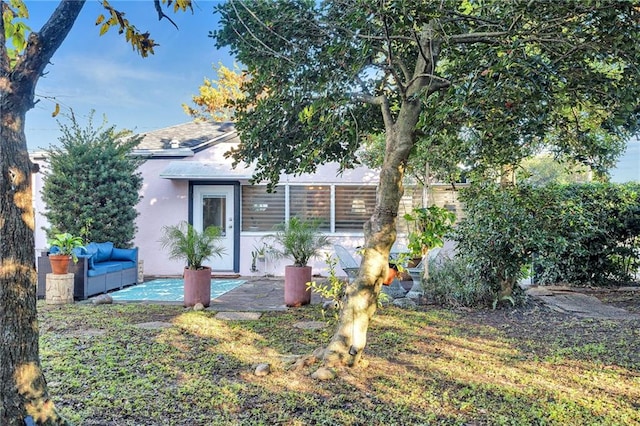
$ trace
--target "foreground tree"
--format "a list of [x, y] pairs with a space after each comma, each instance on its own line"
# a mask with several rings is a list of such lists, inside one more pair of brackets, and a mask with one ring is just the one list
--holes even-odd
[[137, 169], [142, 160], [130, 155], [141, 139], [140, 137], [126, 137], [131, 133], [127, 131], [116, 131], [115, 126], [94, 128], [92, 122], [92, 115], [87, 126], [83, 129], [72, 114], [70, 125], [61, 124], [62, 135], [59, 140], [61, 145], [48, 148], [48, 161], [49, 169], [46, 173], [42, 193], [43, 200], [48, 207], [44, 214], [54, 230], [84, 236], [87, 241], [112, 241], [118, 247], [129, 247], [136, 231], [135, 220], [138, 214], [135, 208], [140, 199], [139, 191], [142, 187], [142, 178]]
[[[516, 164], [546, 138], [561, 151], [592, 158], [597, 152], [597, 136], [563, 111], [575, 111], [579, 116], [603, 110], [599, 124], [609, 134], [623, 135], [637, 120], [640, 6], [634, 2], [441, 1], [324, 1], [230, 1], [219, 7], [222, 29], [213, 33], [218, 47], [228, 46], [252, 77], [242, 86], [246, 97], [232, 103], [242, 143], [232, 154], [236, 161], [257, 162], [256, 180], [277, 181], [281, 172], [294, 173], [312, 172], [320, 162], [338, 161], [344, 168], [355, 164], [357, 151], [366, 135], [384, 133], [385, 143], [375, 210], [366, 226], [362, 265], [357, 279], [348, 288], [338, 327], [324, 354], [325, 367], [358, 364], [366, 344], [366, 334], [388, 266], [389, 251], [396, 238], [396, 222], [407, 164], [416, 149], [434, 149], [444, 145], [443, 155], [460, 146], [492, 166]], [[561, 139], [563, 129], [580, 137]], [[549, 129], [559, 130], [550, 139]]]
[[[49, 395], [39, 359], [38, 333], [36, 311], [36, 281], [34, 245], [34, 217], [32, 203], [31, 174], [35, 169], [29, 159], [24, 131], [26, 114], [35, 104], [34, 94], [36, 85], [53, 55], [65, 39], [84, 5], [84, 1], [62, 1], [39, 31], [28, 33], [28, 26], [22, 21], [28, 17], [28, 11], [22, 0], [0, 1], [0, 97], [0, 333], [0, 424], [10, 426], [34, 422], [48, 425], [66, 423], [57, 413]], [[102, 34], [112, 27], [117, 28], [143, 57], [153, 52], [154, 42], [147, 33], [141, 33], [126, 20], [122, 14], [103, 1], [105, 13], [96, 20]], [[187, 0], [173, 2], [174, 9], [186, 9], [191, 3]], [[154, 0], [160, 18], [165, 17], [159, 0]]]

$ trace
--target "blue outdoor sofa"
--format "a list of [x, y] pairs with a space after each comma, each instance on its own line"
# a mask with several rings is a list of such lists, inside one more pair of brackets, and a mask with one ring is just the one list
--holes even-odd
[[[84, 248], [75, 250], [79, 261], [75, 264], [71, 263], [69, 272], [74, 272], [74, 299], [83, 300], [92, 296], [137, 283], [138, 271], [138, 248], [127, 249], [114, 247], [113, 242], [105, 242], [99, 243], [91, 242]], [[46, 289], [46, 274], [52, 272], [47, 253], [38, 258], [38, 297], [45, 297]], [[55, 253], [58, 248], [52, 247], [50, 252]]]

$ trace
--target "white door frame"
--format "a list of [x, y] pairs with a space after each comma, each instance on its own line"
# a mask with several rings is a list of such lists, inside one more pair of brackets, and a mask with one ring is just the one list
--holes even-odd
[[220, 211], [215, 224], [221, 227], [223, 235], [221, 243], [225, 248], [222, 258], [215, 256], [205, 261], [205, 264], [212, 267], [213, 272], [238, 272], [238, 265], [237, 258], [239, 239], [239, 220], [237, 211], [238, 207], [236, 201], [237, 198], [236, 193], [238, 185], [228, 184], [192, 184], [192, 190], [191, 213], [192, 223], [195, 229], [200, 233], [203, 228], [203, 205], [206, 199], [218, 199], [223, 200], [220, 205], [224, 206], [224, 211]]

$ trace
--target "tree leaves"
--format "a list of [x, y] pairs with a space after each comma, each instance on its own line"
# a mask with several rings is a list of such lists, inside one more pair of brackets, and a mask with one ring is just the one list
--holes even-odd
[[60, 229], [80, 236], [87, 222], [91, 221], [90, 237], [91, 241], [113, 241], [117, 246], [127, 247], [135, 234], [136, 205], [140, 198], [139, 193], [142, 183], [142, 178], [137, 170], [139, 161], [128, 154], [140, 142], [138, 138], [123, 138], [128, 133], [116, 131], [114, 127], [104, 127], [94, 128], [91, 119], [86, 128], [82, 128], [72, 115], [70, 126], [61, 125], [62, 135], [60, 139], [61, 146], [50, 147], [48, 151], [50, 168], [45, 177], [42, 196], [47, 206], [45, 215], [54, 229]]
[[[253, 79], [244, 87], [246, 99], [235, 103], [237, 124], [244, 142], [233, 154], [236, 160], [258, 161], [258, 177], [276, 179], [280, 171], [301, 172], [313, 170], [315, 163], [338, 160], [345, 166], [355, 163], [356, 151], [367, 134], [384, 129], [377, 106], [384, 97], [392, 118], [397, 120], [403, 100], [420, 99], [423, 112], [416, 130], [415, 169], [422, 171], [426, 160], [434, 164], [442, 176], [452, 175], [461, 162], [481, 175], [494, 168], [517, 163], [546, 145], [604, 172], [619, 153], [624, 140], [638, 123], [640, 84], [638, 11], [628, 3], [606, 2], [605, 9], [589, 3], [475, 2], [427, 4], [412, 1], [376, 3], [365, 1], [347, 2], [337, 0], [318, 5], [312, 2], [279, 2], [267, 5], [260, 2], [229, 2], [219, 7], [222, 29], [213, 32], [218, 47], [227, 46], [247, 68]], [[439, 50], [429, 73], [416, 77], [411, 73], [421, 55], [416, 41], [427, 36]], [[411, 95], [412, 86], [422, 78], [431, 78], [431, 83]], [[258, 103], [257, 95], [268, 91], [270, 97]], [[572, 118], [562, 111], [575, 111]], [[436, 21], [429, 33], [423, 31]]]
[[27, 43], [27, 34], [32, 30], [20, 19], [25, 19], [29, 18], [28, 9], [22, 0], [12, 0], [7, 3], [2, 2], [2, 16], [5, 35], [4, 33], [5, 40], [10, 41], [10, 46], [7, 46], [7, 53], [12, 67], [18, 56], [25, 50]]

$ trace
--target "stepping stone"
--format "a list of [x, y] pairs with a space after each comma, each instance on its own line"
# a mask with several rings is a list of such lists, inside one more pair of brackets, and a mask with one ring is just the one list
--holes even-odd
[[261, 316], [261, 312], [220, 312], [215, 315], [215, 319], [226, 320], [235, 320], [239, 321], [248, 320], [258, 320]]

